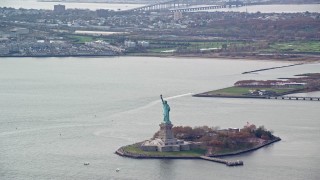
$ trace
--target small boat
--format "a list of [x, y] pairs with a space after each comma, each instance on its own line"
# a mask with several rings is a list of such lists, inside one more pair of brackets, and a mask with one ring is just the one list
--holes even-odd
[[116, 172], [119, 172], [120, 170], [120, 168], [118, 168], [117, 167]]
[[89, 165], [90, 163], [89, 162], [85, 162], [84, 165]]

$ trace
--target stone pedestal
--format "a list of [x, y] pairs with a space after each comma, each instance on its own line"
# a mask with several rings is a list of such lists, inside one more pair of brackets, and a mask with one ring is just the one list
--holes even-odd
[[158, 138], [162, 140], [165, 144], [166, 145], [172, 145], [176, 144], [177, 140], [174, 137], [172, 130], [173, 125], [171, 124], [162, 123], [158, 126], [160, 126], [160, 129]]
[[162, 152], [177, 151], [185, 151], [190, 150], [190, 143], [174, 138], [174, 133], [173, 135], [172, 129], [173, 125], [168, 123], [162, 123], [158, 126], [160, 126], [160, 129], [159, 134], [157, 138], [145, 141], [141, 146], [142, 150], [147, 151], [158, 151]]

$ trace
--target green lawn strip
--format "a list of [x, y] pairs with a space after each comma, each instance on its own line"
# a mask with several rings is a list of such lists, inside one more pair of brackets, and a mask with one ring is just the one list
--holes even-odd
[[148, 156], [182, 156], [195, 157], [203, 155], [205, 152], [205, 150], [201, 149], [190, 150], [188, 151], [170, 152], [162, 152], [144, 151], [139, 148], [138, 145], [128, 145], [123, 148], [124, 151], [134, 154], [136, 154]]
[[249, 90], [253, 90], [258, 89], [262, 90], [273, 91], [277, 93], [283, 93], [298, 89], [299, 88], [288, 88], [284, 89], [276, 88], [262, 88], [256, 87], [258, 88], [246, 87], [229, 87], [227, 88], [221, 89], [208, 92], [209, 95], [218, 95], [235, 96], [244, 96], [243, 94], [249, 93]]
[[223, 44], [227, 44], [227, 46], [234, 45], [241, 47], [242, 46], [250, 45], [254, 45], [255, 44], [250, 42], [234, 41], [215, 41], [209, 42], [203, 41], [205, 42], [190, 42], [190, 44], [189, 48], [196, 48], [200, 49], [205, 48], [216, 48], [221, 49]]
[[75, 40], [77, 42], [75, 43], [80, 43], [91, 42], [95, 40], [94, 37], [88, 36], [73, 35], [72, 35], [68, 36], [68, 37]]
[[268, 51], [272, 51], [289, 52], [308, 52], [319, 53], [320, 51], [320, 42], [318, 41], [290, 41], [292, 42], [275, 43], [271, 45], [269, 49], [266, 50]]
[[[238, 47], [243, 46], [251, 44], [251, 45], [254, 44], [249, 42], [235, 41], [184, 41], [172, 42], [152, 41], [151, 44], [159, 46], [160, 45], [164, 45], [171, 46], [172, 49], [180, 47], [186, 47], [186, 49], [198, 50], [201, 49], [212, 48], [216, 48], [221, 49], [223, 44], [227, 44], [227, 46], [233, 45], [240, 46]], [[163, 48], [154, 48], [157, 50], [150, 50], [154, 52], [156, 51], [160, 51], [158, 50]], [[166, 47], [167, 49], [171, 47]]]
[[161, 51], [169, 50], [173, 49], [182, 48], [189, 50], [196, 50], [213, 48], [220, 49], [222, 48], [223, 44], [227, 44], [227, 47], [231, 46], [235, 46], [240, 47], [249, 45], [253, 46], [256, 44], [252, 42], [238, 41], [176, 41], [172, 42], [162, 41], [151, 40], [150, 42], [150, 46], [148, 49], [149, 52], [162, 53]]

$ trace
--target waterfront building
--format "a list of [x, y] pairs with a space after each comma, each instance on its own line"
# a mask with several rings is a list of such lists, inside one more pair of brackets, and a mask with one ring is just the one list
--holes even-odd
[[10, 30], [12, 36], [22, 35], [26, 35], [30, 33], [28, 32], [30, 32], [28, 28], [14, 28]]
[[8, 48], [4, 46], [0, 46], [0, 55], [5, 55], [9, 54], [9, 49]]
[[57, 4], [59, 5], [54, 5], [54, 12], [57, 13], [64, 13], [65, 11], [65, 5], [63, 5]]
[[136, 47], [136, 43], [132, 41], [126, 41], [125, 40], [124, 45], [129, 48], [133, 48]]
[[109, 14], [109, 10], [107, 9], [98, 9], [96, 10], [97, 16], [101, 17], [105, 17]]
[[143, 47], [148, 47], [149, 46], [149, 42], [145, 41], [138, 41], [138, 45], [142, 46]]
[[182, 17], [182, 12], [177, 12], [179, 11], [175, 12], [174, 13], [174, 21], [176, 21], [180, 19], [182, 19], [183, 15]]

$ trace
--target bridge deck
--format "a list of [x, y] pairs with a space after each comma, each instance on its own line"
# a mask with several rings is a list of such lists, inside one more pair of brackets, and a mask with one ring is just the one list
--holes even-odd
[[[172, 12], [180, 11], [180, 12], [206, 10], [213, 9], [217, 9], [235, 6], [237, 7], [240, 6], [244, 6], [245, 4], [239, 0], [222, 2], [216, 2], [216, 5], [212, 5], [204, 4], [200, 2], [198, 3], [194, 3], [189, 0], [168, 0], [170, 1], [160, 2], [155, 4], [151, 4], [131, 9], [124, 11], [148, 11], [165, 10], [169, 10]], [[199, 7], [194, 7], [197, 6]]]

